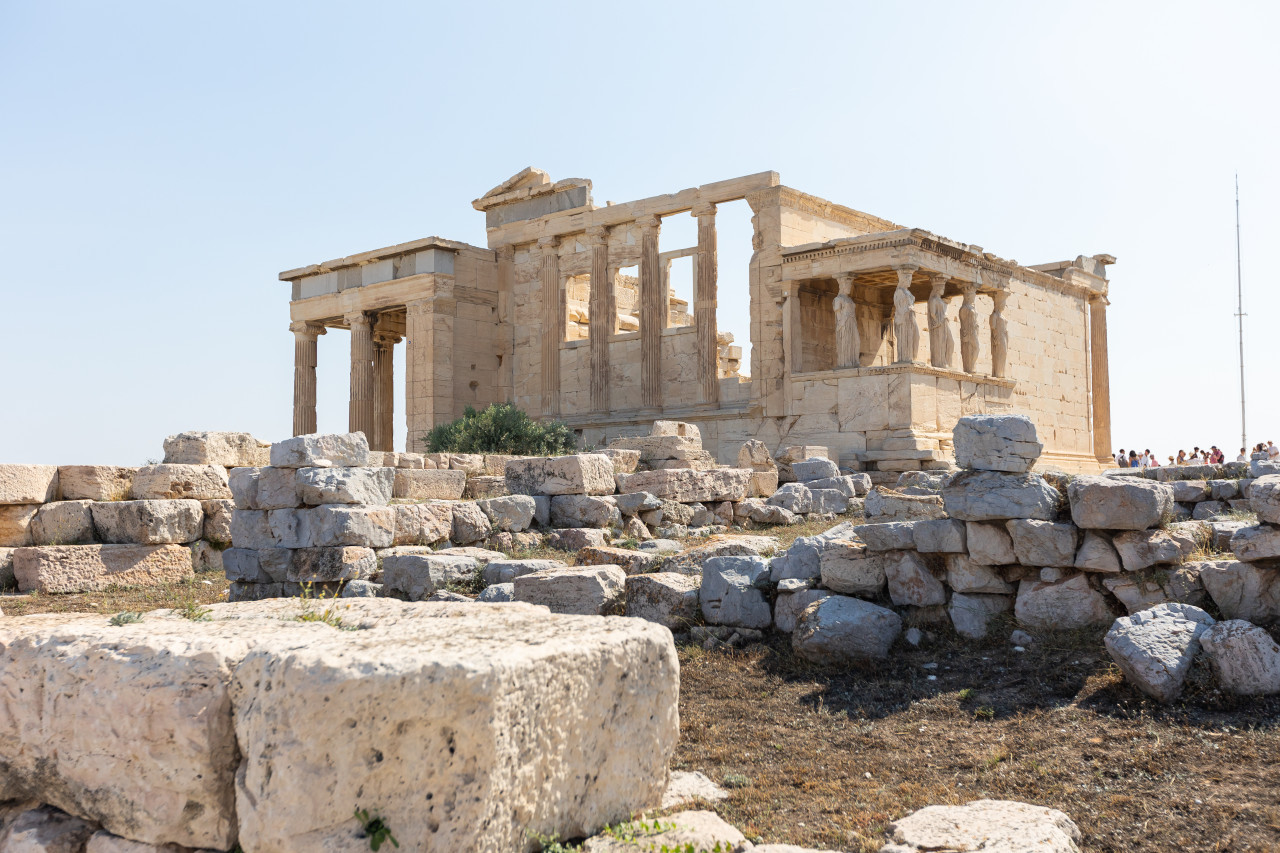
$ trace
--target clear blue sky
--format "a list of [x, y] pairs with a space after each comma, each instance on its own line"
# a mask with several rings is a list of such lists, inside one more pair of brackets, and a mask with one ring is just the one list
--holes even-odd
[[[1270, 248], [1279, 227], [1277, 4], [807, 3], [81, 3], [0, 1], [0, 377], [0, 462], [137, 464], [160, 456], [163, 437], [185, 429], [234, 429], [276, 440], [290, 433], [293, 347], [281, 270], [432, 234], [484, 245], [483, 217], [468, 203], [525, 165], [593, 181], [596, 202], [629, 200], [770, 168], [790, 186], [1032, 264], [1103, 252], [1114, 254], [1110, 319], [1114, 441], [1167, 455], [1194, 444], [1239, 447], [1232, 172], [1241, 172], [1251, 440], [1280, 439], [1280, 395], [1273, 393], [1280, 297]], [[347, 335], [335, 332], [320, 340], [320, 429], [346, 430]], [[742, 287], [736, 237], [722, 241], [723, 303]], [[746, 338], [745, 309], [729, 304], [721, 321]]]

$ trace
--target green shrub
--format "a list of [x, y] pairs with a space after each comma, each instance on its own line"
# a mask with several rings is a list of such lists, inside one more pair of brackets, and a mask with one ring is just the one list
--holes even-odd
[[433, 428], [427, 436], [428, 452], [546, 456], [567, 454], [574, 450], [577, 438], [564, 422], [538, 423], [512, 404], [493, 404], [479, 412], [468, 406], [462, 418]]

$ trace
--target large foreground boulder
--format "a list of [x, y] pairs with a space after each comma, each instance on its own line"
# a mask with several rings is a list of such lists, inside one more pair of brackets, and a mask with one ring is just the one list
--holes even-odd
[[1108, 652], [1130, 682], [1143, 692], [1161, 702], [1172, 702], [1181, 692], [1184, 680], [1200, 647], [1200, 637], [1215, 624], [1215, 620], [1199, 608], [1177, 603], [1159, 605], [1116, 620], [1104, 639]]
[[140, 622], [111, 625], [107, 616], [43, 616], [0, 621], [0, 649], [7, 660], [0, 681], [0, 796], [46, 802], [122, 836], [153, 844], [295, 853], [368, 849], [352, 805], [376, 810], [404, 845], [433, 850], [520, 850], [530, 834], [583, 837], [626, 815], [659, 805], [678, 734], [678, 663], [669, 631], [639, 619], [560, 617], [523, 604], [408, 604], [389, 599], [344, 599], [331, 610], [342, 626], [297, 617], [330, 606], [289, 600], [212, 606], [202, 622], [169, 611], [148, 612]]
[[1006, 414], [1002, 415], [968, 415], [960, 418], [953, 429], [953, 441], [956, 464], [963, 468], [1012, 473], [1025, 473], [1031, 469], [1043, 450], [1043, 444], [1039, 442], [1034, 423], [1025, 415]]
[[890, 840], [879, 853], [923, 853], [930, 851], [1001, 853], [1080, 853], [1081, 832], [1067, 815], [1055, 809], [1010, 801], [978, 800], [959, 806], [929, 806], [889, 824]]
[[770, 575], [769, 561], [758, 556], [720, 556], [708, 559], [703, 563], [700, 590], [700, 602], [703, 615], [709, 624], [761, 629], [769, 627], [772, 621], [770, 605], [763, 589], [768, 586]]
[[1270, 695], [1280, 693], [1280, 647], [1267, 631], [1248, 622], [1237, 620], [1228, 620], [1214, 625], [1200, 639], [1217, 681], [1225, 691], [1239, 695]]
[[884, 660], [901, 631], [901, 618], [891, 610], [854, 598], [832, 594], [811, 604], [801, 614], [792, 633], [792, 647], [796, 654], [814, 663], [833, 665], [841, 665], [859, 661]]
[[1073, 520], [1078, 527], [1085, 529], [1142, 530], [1153, 527], [1166, 520], [1173, 508], [1174, 498], [1173, 489], [1168, 485], [1139, 478], [1118, 478], [1099, 476], [1077, 476], [1066, 487]]

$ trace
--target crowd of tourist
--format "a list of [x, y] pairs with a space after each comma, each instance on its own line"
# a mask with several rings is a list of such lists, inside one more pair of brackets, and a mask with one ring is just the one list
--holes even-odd
[[[1167, 465], [1221, 464], [1227, 461], [1225, 453], [1215, 445], [1205, 450], [1195, 446], [1190, 454], [1180, 448], [1175, 456], [1167, 456]], [[1143, 451], [1120, 449], [1116, 454], [1115, 459], [1117, 466], [1131, 468], [1161, 467], [1161, 463], [1149, 448]], [[1273, 461], [1280, 460], [1280, 448], [1271, 441], [1258, 444], [1250, 451], [1242, 447], [1235, 461], [1240, 462], [1248, 462], [1252, 458], [1263, 458]]]

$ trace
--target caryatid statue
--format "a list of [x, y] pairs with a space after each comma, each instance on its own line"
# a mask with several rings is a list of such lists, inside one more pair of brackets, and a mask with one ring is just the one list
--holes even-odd
[[943, 295], [948, 276], [940, 274], [931, 274], [932, 289], [928, 302], [931, 364], [935, 367], [951, 369], [954, 357], [954, 339], [947, 320], [948, 305]]
[[959, 312], [962, 366], [965, 373], [975, 372], [980, 346], [978, 317], [976, 307], [977, 283], [966, 281], [963, 285], [963, 295], [961, 307]]
[[994, 305], [993, 313], [990, 318], [990, 324], [992, 355], [992, 366], [991, 375], [995, 377], [1004, 377], [1006, 373], [1008, 348], [1008, 323], [1002, 314], [1010, 294], [1007, 290], [997, 290], [991, 293]]
[[861, 344], [856, 315], [856, 306], [851, 297], [851, 292], [853, 279], [851, 275], [838, 275], [839, 293], [834, 299], [833, 306], [835, 317], [836, 368], [860, 367]]
[[896, 363], [911, 363], [916, 360], [919, 346], [919, 331], [914, 312], [915, 299], [909, 288], [911, 283], [913, 273], [917, 267], [913, 266], [897, 267], [898, 282], [894, 296], [894, 328], [897, 341], [897, 352]]

